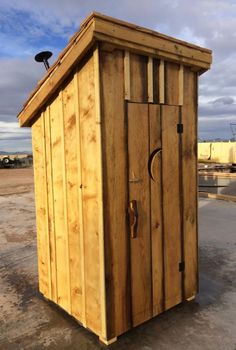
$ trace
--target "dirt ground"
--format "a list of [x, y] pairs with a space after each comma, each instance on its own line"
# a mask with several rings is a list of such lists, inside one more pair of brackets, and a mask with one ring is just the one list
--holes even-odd
[[0, 169], [0, 196], [14, 194], [27, 193], [25, 192], [33, 191], [34, 182], [33, 177], [33, 169], [31, 168], [23, 168], [21, 169]]
[[[78, 349], [82, 350], [105, 349], [106, 347], [98, 341], [98, 337], [78, 325], [76, 321], [54, 305], [44, 300], [38, 291], [37, 271], [35, 217], [32, 169], [0, 170], [0, 350], [34, 349]], [[236, 223], [236, 203], [227, 202], [208, 199], [201, 199], [199, 203], [200, 271], [200, 293], [194, 301], [184, 303], [119, 337], [118, 342], [110, 346], [111, 350], [216, 350], [236, 350], [236, 235], [235, 231]]]

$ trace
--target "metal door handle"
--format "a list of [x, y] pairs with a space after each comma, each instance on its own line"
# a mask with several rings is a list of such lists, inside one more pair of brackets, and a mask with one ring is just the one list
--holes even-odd
[[129, 220], [130, 230], [131, 238], [136, 238], [137, 236], [138, 220], [138, 216], [137, 201], [135, 200], [131, 200], [129, 204]]

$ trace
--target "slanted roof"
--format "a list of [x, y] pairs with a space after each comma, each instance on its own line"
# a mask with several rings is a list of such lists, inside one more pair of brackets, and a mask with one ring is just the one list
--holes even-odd
[[79, 32], [76, 32], [69, 42], [67, 46], [61, 53], [56, 61], [47, 72], [43, 79], [38, 82], [37, 86], [30, 95], [18, 117], [21, 126], [30, 126], [34, 117], [69, 74], [74, 67], [95, 43], [97, 41], [101, 41], [109, 43], [125, 49], [129, 49], [138, 53], [181, 63], [190, 66], [196, 71], [201, 73], [209, 69], [212, 61], [212, 51], [162, 34], [152, 30], [148, 29], [97, 13], [93, 11], [81, 24]]

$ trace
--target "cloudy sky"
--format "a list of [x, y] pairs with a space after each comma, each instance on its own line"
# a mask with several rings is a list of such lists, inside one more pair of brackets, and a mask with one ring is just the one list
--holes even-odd
[[34, 62], [34, 55], [41, 50], [51, 50], [54, 54], [50, 64], [55, 60], [58, 54], [66, 45], [68, 40], [79, 27], [80, 22], [93, 10], [138, 24], [181, 39], [212, 49], [214, 54], [214, 62], [211, 71], [204, 74], [200, 79], [199, 114], [199, 138], [231, 138], [230, 123], [236, 123], [236, 0], [199, 0], [195, 1], [183, 0], [135, 0], [103, 0], [99, 1], [91, 0], [82, 1], [78, 0], [42, 0], [38, 1], [26, 0], [0, 0], [0, 68], [1, 72], [0, 87], [0, 151], [31, 151], [30, 129], [19, 129], [16, 116], [30, 92], [45, 72], [43, 65]]

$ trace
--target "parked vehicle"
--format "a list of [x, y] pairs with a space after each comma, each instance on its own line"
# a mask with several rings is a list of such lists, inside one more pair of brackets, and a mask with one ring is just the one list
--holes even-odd
[[2, 167], [7, 168], [14, 167], [15, 165], [15, 160], [11, 159], [9, 156], [5, 156], [1, 159], [1, 163]]

